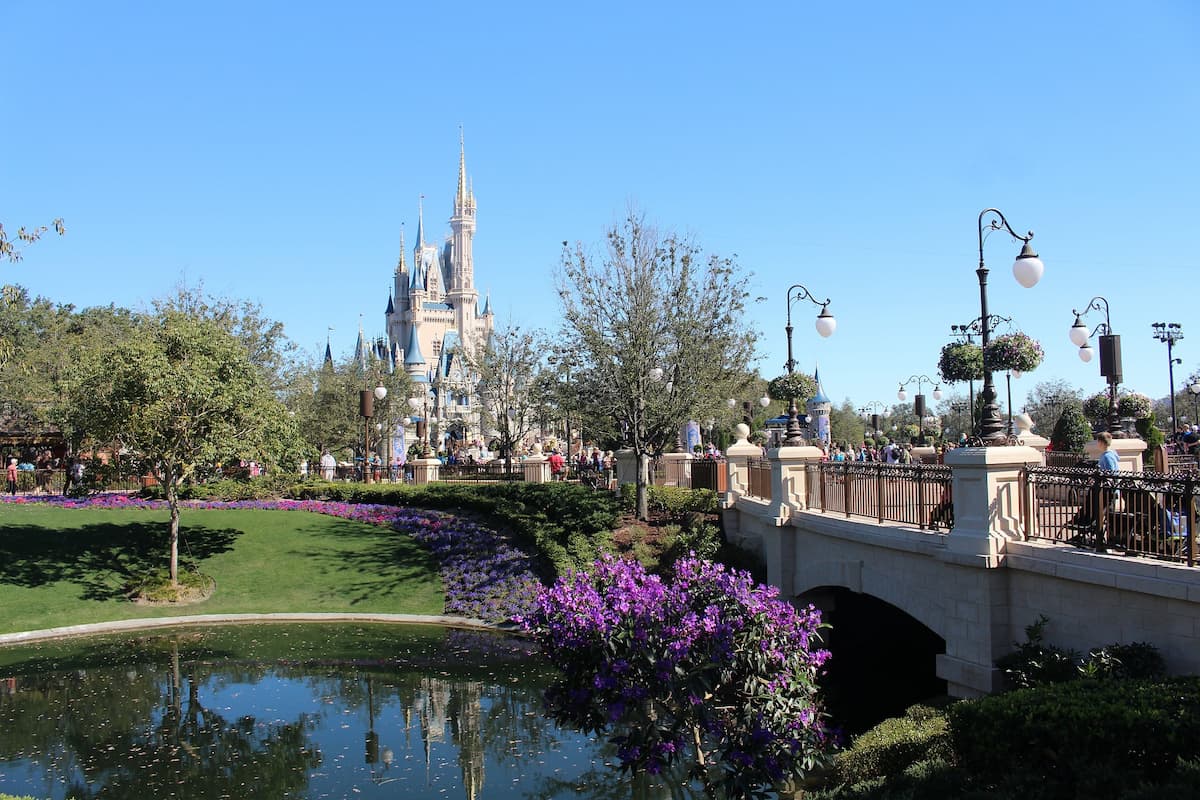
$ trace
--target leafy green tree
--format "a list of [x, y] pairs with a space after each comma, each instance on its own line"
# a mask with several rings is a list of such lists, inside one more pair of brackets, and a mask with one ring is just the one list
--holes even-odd
[[1073, 403], [1064, 407], [1051, 435], [1051, 442], [1054, 450], [1061, 452], [1082, 453], [1086, 445], [1093, 437], [1091, 426], [1083, 415], [1081, 408]]
[[392, 371], [386, 361], [371, 354], [364, 370], [361, 363], [351, 358], [336, 364], [292, 363], [285, 375], [285, 384], [280, 394], [303, 440], [303, 456], [312, 464], [325, 452], [360, 458], [367, 439], [363, 418], [359, 415], [359, 391], [382, 386], [388, 390], [384, 401], [375, 401], [375, 422], [381, 425], [382, 430], [370, 429], [373, 443], [410, 412], [405, 402], [411, 390], [411, 381], [403, 371]]
[[295, 426], [240, 342], [217, 322], [170, 309], [139, 319], [134, 335], [87, 354], [80, 364], [78, 379], [70, 385], [66, 422], [93, 445], [131, 453], [163, 488], [170, 511], [169, 534], [169, 571], [172, 585], [178, 586], [179, 488], [199, 471], [239, 456], [275, 464], [281, 451], [291, 447]]
[[647, 493], [650, 458], [676, 442], [683, 422], [717, 415], [725, 398], [740, 396], [754, 349], [753, 337], [743, 321], [747, 279], [733, 260], [712, 255], [705, 258], [696, 243], [675, 234], [661, 234], [634, 211], [623, 222], [608, 229], [604, 254], [595, 256], [581, 244], [572, 248], [565, 242], [558, 280], [565, 325], [560, 339], [580, 357], [590, 376], [589, 394], [598, 412], [615, 421], [638, 460], [636, 507], [639, 518], [648, 517]]

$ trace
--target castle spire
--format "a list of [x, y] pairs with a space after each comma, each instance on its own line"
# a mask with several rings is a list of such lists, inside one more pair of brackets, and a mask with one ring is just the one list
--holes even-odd
[[423, 235], [423, 194], [419, 196], [419, 212], [417, 238], [417, 252], [419, 253], [424, 244]]
[[333, 365], [333, 362], [331, 350], [331, 333], [334, 328], [330, 327], [327, 330], [327, 343], [324, 356], [323, 367], [332, 369]]
[[396, 275], [406, 271], [405, 250], [404, 223], [401, 223], [400, 242], [400, 248], [399, 257], [396, 269]]
[[466, 206], [470, 195], [468, 190], [465, 167], [465, 144], [462, 126], [460, 124], [460, 158], [456, 199], [456, 210], [460, 213]]

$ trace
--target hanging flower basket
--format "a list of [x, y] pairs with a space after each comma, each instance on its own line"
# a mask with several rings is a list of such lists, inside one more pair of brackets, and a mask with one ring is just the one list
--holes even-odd
[[790, 400], [794, 398], [798, 401], [803, 401], [816, 395], [817, 391], [817, 383], [813, 377], [799, 371], [779, 376], [769, 382], [767, 390], [768, 396], [772, 399], [782, 401]]
[[1022, 372], [1030, 372], [1040, 365], [1044, 357], [1043, 350], [1038, 342], [1024, 333], [1017, 332], [996, 337], [989, 342], [983, 355], [985, 364], [993, 372], [1009, 370], [1018, 370]]
[[955, 383], [983, 379], [983, 361], [981, 347], [972, 343], [962, 342], [952, 343], [943, 346], [938, 366], [941, 379], [948, 383]]
[[1131, 393], [1120, 397], [1118, 401], [1118, 413], [1123, 418], [1145, 419], [1151, 416], [1152, 402], [1148, 396], [1138, 393]]
[[1105, 420], [1109, 414], [1110, 404], [1108, 392], [1099, 392], [1087, 398], [1083, 403], [1082, 409], [1085, 417], [1094, 423]]

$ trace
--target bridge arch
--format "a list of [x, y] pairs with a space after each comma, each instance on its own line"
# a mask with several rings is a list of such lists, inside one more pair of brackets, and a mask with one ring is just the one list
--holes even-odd
[[885, 718], [901, 715], [912, 704], [942, 697], [947, 691], [946, 681], [936, 675], [936, 658], [946, 652], [946, 641], [923, 622], [892, 603], [842, 584], [814, 585], [795, 598], [801, 604], [811, 603], [822, 611], [823, 619], [832, 627], [824, 633], [825, 645], [832, 654], [821, 683], [827, 707], [834, 723], [851, 733], [860, 733]]

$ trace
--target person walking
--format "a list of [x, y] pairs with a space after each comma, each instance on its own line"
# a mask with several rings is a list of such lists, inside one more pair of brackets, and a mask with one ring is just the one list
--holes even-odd
[[16, 458], [10, 458], [6, 471], [7, 487], [7, 491], [12, 495], [16, 495], [18, 475], [18, 463]]

